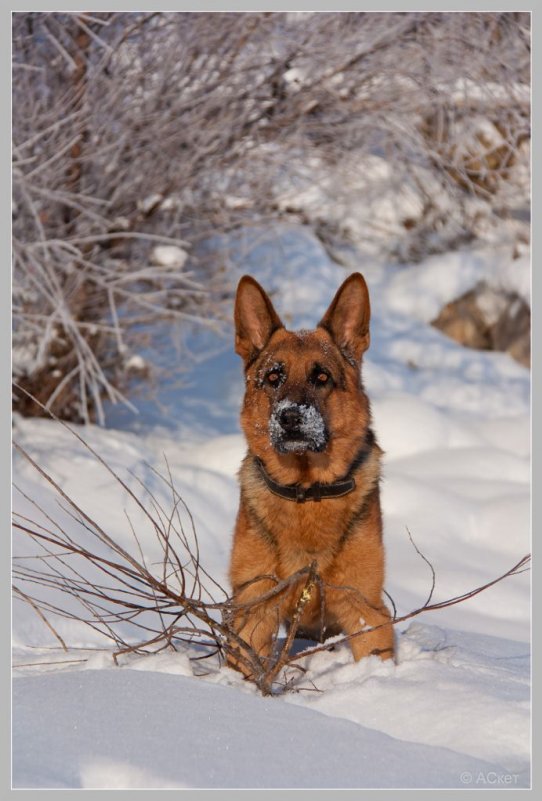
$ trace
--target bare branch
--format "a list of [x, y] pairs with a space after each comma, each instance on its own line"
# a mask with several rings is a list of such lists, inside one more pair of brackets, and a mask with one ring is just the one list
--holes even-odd
[[[240, 230], [253, 232], [286, 219], [311, 226], [328, 252], [338, 259], [346, 244], [387, 260], [412, 261], [474, 241], [512, 236], [520, 243], [527, 233], [500, 224], [530, 207], [530, 17], [524, 12], [272, 13], [21, 13], [13, 15], [14, 252], [14, 371], [19, 383], [61, 416], [75, 421], [104, 420], [104, 399], [129, 404], [128, 391], [156, 378], [168, 368], [155, 367], [135, 382], [127, 366], [131, 355], [162, 348], [156, 327], [176, 341], [189, 325], [219, 320], [231, 294], [231, 276], [223, 270], [228, 244]], [[160, 243], [186, 251], [185, 267], [150, 264]], [[374, 209], [385, 200], [397, 209], [392, 219]], [[17, 396], [17, 410], [34, 415], [36, 408]]]
[[[139, 480], [142, 497], [138, 496], [108, 463], [69, 424], [59, 421], [107, 472], [142, 513], [163, 556], [157, 565], [152, 565], [144, 558], [143, 532], [137, 530], [126, 513], [138, 557], [126, 549], [73, 500], [47, 472], [19, 446], [15, 446], [47, 483], [62, 502], [62, 511], [68, 522], [61, 522], [22, 492], [45, 524], [14, 511], [14, 529], [42, 548], [34, 556], [14, 557], [15, 595], [34, 609], [66, 651], [71, 646], [61, 638], [48, 616], [77, 621], [106, 637], [114, 644], [114, 660], [126, 654], [157, 652], [165, 648], [186, 648], [191, 658], [199, 660], [218, 655], [229, 657], [250, 676], [264, 695], [297, 689], [296, 675], [304, 675], [303, 659], [333, 646], [323, 644], [292, 655], [291, 650], [305, 607], [317, 588], [322, 608], [322, 631], [326, 591], [356, 593], [363, 604], [368, 603], [354, 588], [333, 586], [323, 581], [314, 562], [284, 579], [267, 575], [255, 577], [249, 584], [261, 582], [267, 589], [248, 602], [241, 603], [230, 597], [203, 567], [194, 522], [174, 484], [168, 464], [166, 477], [153, 470], [171, 496], [171, 511], [166, 511], [155, 494]], [[278, 646], [278, 616], [275, 629], [276, 653], [268, 659], [258, 653], [238, 633], [241, 629], [234, 621], [253, 615], [283, 594], [294, 591], [299, 594], [286, 639]], [[397, 625], [423, 613], [445, 608], [466, 601], [507, 578], [520, 574], [529, 568], [530, 556], [525, 556], [503, 574], [460, 595], [440, 601], [433, 601], [436, 570], [415, 544], [409, 531], [410, 541], [417, 553], [430, 567], [432, 579], [430, 591], [425, 602], [417, 609], [399, 615], [394, 602], [392, 620], [381, 625]], [[365, 635], [381, 626], [373, 626], [333, 640], [334, 647]], [[189, 538], [185, 533], [179, 511], [181, 504], [189, 517], [193, 529]], [[76, 611], [66, 607], [64, 597], [78, 603]]]

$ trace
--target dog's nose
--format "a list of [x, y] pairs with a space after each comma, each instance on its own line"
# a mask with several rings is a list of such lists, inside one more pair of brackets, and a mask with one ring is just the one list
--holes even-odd
[[279, 420], [282, 428], [287, 432], [291, 432], [299, 428], [302, 420], [300, 412], [296, 407], [289, 407], [281, 411]]

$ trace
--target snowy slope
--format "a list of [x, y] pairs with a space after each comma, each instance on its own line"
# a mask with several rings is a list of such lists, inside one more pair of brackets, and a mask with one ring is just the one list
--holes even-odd
[[[495, 774], [514, 787], [529, 784], [529, 669], [530, 602], [528, 573], [510, 578], [463, 604], [423, 615], [398, 626], [398, 665], [384, 664], [374, 657], [355, 665], [346, 646], [310, 657], [297, 691], [272, 700], [260, 699], [254, 687], [216, 662], [192, 663], [184, 653], [125, 658], [117, 671], [109, 654], [87, 650], [104, 644], [95, 633], [65, 619], [55, 624], [62, 637], [82, 650], [65, 655], [37, 615], [18, 600], [14, 606], [14, 656], [15, 670], [14, 777], [15, 786], [176, 786], [296, 786], [365, 787], [466, 786], [462, 772], [471, 771], [471, 786], [489, 787]], [[372, 343], [364, 365], [364, 382], [371, 398], [376, 433], [386, 453], [383, 492], [388, 589], [402, 614], [424, 603], [432, 583], [429, 569], [412, 546], [406, 529], [436, 570], [435, 601], [468, 591], [502, 574], [530, 550], [529, 521], [530, 473], [529, 372], [505, 355], [464, 350], [427, 325], [438, 306], [488, 276], [528, 293], [528, 264], [521, 260], [509, 264], [502, 252], [448, 254], [411, 267], [360, 264], [369, 285], [373, 310]], [[117, 409], [109, 409], [109, 423], [124, 429], [85, 429], [84, 438], [139, 492], [138, 476], [167, 507], [169, 492], [148, 466], [165, 471], [164, 454], [178, 490], [194, 515], [204, 567], [224, 585], [237, 500], [236, 472], [245, 450], [237, 419], [242, 390], [241, 368], [230, 342], [216, 342], [216, 355], [196, 367], [183, 394], [165, 385], [160, 398], [170, 410], [166, 416], [142, 403], [142, 420], [133, 422]], [[136, 547], [124, 511], [128, 512], [150, 562], [159, 555], [147, 525], [124, 492], [67, 431], [50, 421], [15, 419], [14, 436], [65, 490], [127, 549]], [[239, 275], [249, 271], [269, 289], [285, 322], [292, 327], [314, 326], [347, 272], [328, 261], [319, 244], [305, 229], [278, 230], [274, 242], [238, 242], [232, 258]], [[16, 456], [13, 477], [24, 493], [63, 515], [32, 467]], [[119, 705], [115, 726], [97, 748], [113, 700]], [[14, 508], [29, 516], [37, 514], [28, 500], [15, 492]], [[286, 764], [290, 742], [303, 754], [295, 770]], [[29, 554], [29, 545], [16, 535], [14, 554]], [[265, 732], [267, 752], [252, 732]], [[81, 710], [81, 692], [93, 700]], [[156, 733], [156, 746], [148, 747], [149, 732]], [[204, 759], [200, 744], [210, 737]]]
[[[308, 710], [257, 697], [243, 697], [240, 704], [239, 693], [231, 688], [212, 686], [181, 676], [108, 670], [90, 671], [20, 679], [15, 682], [15, 787], [149, 788], [218, 787], [374, 787], [387, 786], [456, 787], [459, 776], [501, 774], [500, 766], [458, 754], [446, 748], [402, 742], [380, 732], [336, 718], [331, 719]], [[36, 719], [51, 721], [49, 727], [36, 726]], [[524, 777], [517, 775], [517, 786], [524, 784]], [[330, 743], [339, 745], [330, 754]]]

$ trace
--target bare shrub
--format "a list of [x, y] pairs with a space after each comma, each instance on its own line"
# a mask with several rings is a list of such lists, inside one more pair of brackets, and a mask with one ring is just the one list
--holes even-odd
[[[79, 14], [22, 12], [13, 14], [14, 368], [18, 382], [63, 418], [103, 421], [103, 398], [126, 401], [132, 370], [152, 371], [158, 330], [176, 336], [191, 324], [221, 319], [230, 294], [229, 275], [199, 245], [241, 227], [292, 218], [313, 226], [328, 248], [347, 238], [385, 257], [412, 260], [500, 231], [497, 221], [526, 212], [529, 192], [529, 15], [525, 13], [111, 13]], [[176, 247], [179, 258], [157, 259], [155, 248], [160, 243]], [[36, 412], [19, 393], [15, 406], [26, 415]]]
[[[194, 521], [176, 488], [167, 464], [163, 473], [150, 466], [153, 475], [166, 485], [172, 504], [166, 509], [153, 491], [140, 481], [140, 492], [134, 492], [111, 466], [93, 449], [77, 431], [64, 424], [88, 453], [103, 467], [118, 486], [139, 508], [161, 550], [160, 563], [151, 565], [145, 556], [149, 543], [126, 515], [133, 538], [133, 549], [127, 550], [84, 510], [62, 488], [23, 448], [15, 444], [16, 449], [48, 484], [67, 517], [62, 521], [14, 484], [16, 492], [30, 503], [35, 513], [30, 517], [14, 511], [14, 529], [33, 543], [33, 552], [13, 559], [14, 596], [32, 607], [66, 652], [71, 648], [57, 630], [56, 620], [63, 618], [80, 621], [110, 640], [114, 660], [127, 653], [149, 654], [168, 649], [197, 651], [197, 661], [216, 655], [234, 660], [266, 696], [299, 686], [297, 679], [306, 672], [301, 663], [307, 656], [336, 646], [372, 631], [374, 627], [292, 654], [292, 647], [306, 603], [317, 589], [324, 605], [327, 585], [318, 574], [315, 561], [283, 580], [269, 574], [255, 579], [273, 587], [248, 603], [238, 604], [203, 566]], [[286, 637], [281, 640], [277, 623], [270, 657], [262, 656], [237, 634], [232, 621], [241, 614], [253, 614], [259, 605], [276, 598], [277, 610], [284, 593], [298, 592], [298, 600]], [[401, 614], [388, 594], [392, 611], [391, 626], [425, 613], [466, 601], [500, 581], [529, 569], [530, 556], [523, 557], [505, 573], [461, 595], [441, 601], [433, 600], [436, 576], [434, 568], [416, 546], [409, 532], [410, 542], [431, 571], [431, 585], [426, 599], [418, 608]], [[348, 594], [360, 592], [352, 587], [332, 588]]]

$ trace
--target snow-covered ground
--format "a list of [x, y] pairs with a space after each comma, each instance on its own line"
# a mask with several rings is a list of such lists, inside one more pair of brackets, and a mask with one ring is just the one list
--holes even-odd
[[[216, 661], [194, 662], [184, 652], [124, 656], [118, 668], [96, 633], [67, 619], [54, 622], [59, 634], [77, 649], [65, 654], [37, 614], [23, 602], [14, 601], [14, 787], [526, 787], [530, 780], [530, 600], [529, 573], [509, 578], [464, 603], [422, 615], [397, 627], [399, 661], [382, 663], [375, 656], [355, 665], [347, 646], [307, 658], [295, 691], [271, 699], [261, 698], [255, 687]], [[355, 263], [368, 280], [372, 305], [372, 343], [364, 364], [364, 383], [371, 398], [376, 434], [386, 453], [383, 490], [388, 589], [401, 615], [423, 605], [431, 586], [431, 573], [410, 542], [408, 531], [436, 572], [436, 602], [464, 593], [503, 574], [530, 550], [530, 372], [505, 354], [476, 352], [459, 346], [428, 325], [442, 304], [457, 297], [483, 277], [529, 295], [529, 259], [512, 260], [505, 252], [486, 251], [443, 254], [411, 267]], [[165, 455], [176, 486], [194, 516], [203, 566], [224, 585], [237, 502], [236, 472], [245, 450], [237, 419], [242, 392], [242, 368], [230, 342], [214, 342], [214, 354], [194, 368], [184, 391], [165, 386], [160, 391], [165, 413], [142, 403], [141, 420], [131, 421], [121, 409], [108, 409], [108, 430], [91, 427], [80, 432], [137, 493], [141, 478], [167, 508], [170, 492], [149, 467], [165, 471]], [[15, 419], [14, 437], [72, 498], [128, 550], [136, 547], [125, 512], [129, 514], [149, 563], [156, 555], [151, 533], [125, 492], [67, 430], [52, 421]], [[330, 262], [308, 229], [280, 229], [273, 240], [238, 242], [232, 257], [235, 270], [252, 273], [268, 290], [288, 327], [314, 327], [348, 271]], [[27, 496], [64, 515], [31, 465], [16, 455], [13, 478]], [[17, 490], [13, 508], [31, 517], [38, 513]], [[32, 545], [16, 534], [14, 555], [29, 555]]]

